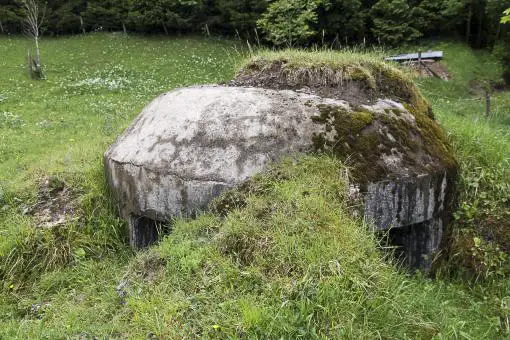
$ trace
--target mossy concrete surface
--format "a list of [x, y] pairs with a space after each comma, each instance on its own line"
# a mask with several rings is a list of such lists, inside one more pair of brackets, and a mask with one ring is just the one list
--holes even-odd
[[130, 222], [131, 244], [136, 247], [143, 247], [157, 240], [155, 232], [156, 224], [147, 220], [166, 222], [178, 216], [193, 216], [206, 209], [208, 202], [225, 190], [234, 187], [263, 170], [268, 164], [279, 160], [284, 156], [313, 151], [312, 137], [323, 129], [311, 119], [320, 115], [320, 107], [327, 105], [347, 108], [348, 104], [340, 100], [326, 99], [311, 94], [250, 88], [238, 88], [219, 86], [203, 86], [175, 90], [161, 96], [154, 100], [105, 154], [105, 166], [108, 179], [117, 199], [121, 216]]

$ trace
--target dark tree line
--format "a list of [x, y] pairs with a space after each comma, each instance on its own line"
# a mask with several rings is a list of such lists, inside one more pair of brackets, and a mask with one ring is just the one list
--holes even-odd
[[[267, 6], [267, 1], [255, 0], [89, 0], [48, 0], [46, 4], [47, 10], [47, 18], [43, 31], [48, 35], [72, 34], [100, 30], [110, 31], [125, 30], [132, 32], [157, 33], [194, 32], [204, 30], [206, 25], [216, 32], [222, 34], [236, 34], [235, 30], [246, 33], [256, 27], [256, 21]], [[0, 33], [18, 34], [22, 32], [22, 9], [18, 0], [0, 0]]]
[[[283, 45], [333, 42], [353, 44], [365, 41], [377, 41], [389, 45], [393, 45], [423, 37], [455, 35], [464, 39], [475, 47], [491, 46], [507, 34], [507, 28], [500, 21], [503, 11], [510, 6], [510, 0], [89, 0], [48, 0], [46, 4], [47, 16], [42, 32], [47, 35], [73, 34], [98, 30], [152, 33], [167, 33], [208, 31], [217, 34], [238, 35], [244, 39], [263, 39], [277, 45]], [[16, 34], [22, 32], [21, 6], [18, 0], [0, 0], [0, 33]]]

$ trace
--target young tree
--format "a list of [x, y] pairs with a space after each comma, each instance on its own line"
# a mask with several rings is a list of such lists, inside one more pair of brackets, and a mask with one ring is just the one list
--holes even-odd
[[221, 16], [222, 22], [217, 23], [218, 26], [227, 28], [232, 31], [236, 30], [242, 34], [246, 34], [250, 35], [256, 27], [256, 22], [260, 17], [262, 13], [266, 10], [268, 5], [267, 1], [261, 0], [218, 0], [214, 2]]
[[[502, 58], [503, 70], [503, 77], [506, 83], [506, 84], [510, 85], [510, 33], [507, 32], [506, 36], [504, 40], [504, 53]], [[508, 8], [508, 9], [504, 11], [503, 16], [501, 19], [501, 23], [506, 24], [506, 23], [510, 23], [510, 8]]]
[[129, 10], [129, 2], [126, 0], [89, 0], [87, 4], [86, 10], [81, 13], [86, 26], [90, 29], [95, 30], [102, 29], [108, 31], [120, 30], [121, 28], [126, 34], [127, 30], [126, 25], [128, 20]]
[[338, 40], [351, 42], [355, 41], [360, 42], [367, 37], [366, 24], [367, 12], [362, 0], [321, 0], [318, 9], [318, 30], [320, 34], [324, 34], [326, 38], [329, 42]]
[[448, 3], [443, 0], [422, 0], [413, 7], [411, 11], [412, 23], [413, 27], [426, 35], [437, 33], [446, 25], [450, 18], [447, 14], [448, 7]]
[[25, 29], [26, 33], [34, 40], [35, 48], [35, 58], [33, 59], [30, 53], [28, 58], [29, 66], [29, 71], [32, 78], [37, 79], [42, 79], [43, 77], [40, 54], [39, 39], [40, 41], [40, 30], [45, 18], [46, 4], [41, 8], [38, 0], [19, 0], [23, 8]]
[[59, 34], [83, 32], [80, 17], [80, 13], [86, 9], [86, 2], [81, 0], [53, 0], [48, 3], [48, 6], [46, 12], [45, 26], [44, 28], [45, 32], [50, 31], [48, 32]]
[[497, 44], [503, 33], [503, 36], [506, 31], [502, 30], [504, 27], [503, 23], [500, 22], [501, 14], [504, 10], [510, 6], [510, 0], [487, 0], [485, 17], [486, 16], [485, 24], [486, 28], [486, 39], [490, 48], [494, 48]]
[[129, 13], [130, 20], [138, 30], [150, 32], [158, 31], [162, 28], [165, 34], [178, 31], [195, 30], [199, 24], [198, 20], [202, 15], [204, 5], [202, 0], [131, 0], [131, 5]]

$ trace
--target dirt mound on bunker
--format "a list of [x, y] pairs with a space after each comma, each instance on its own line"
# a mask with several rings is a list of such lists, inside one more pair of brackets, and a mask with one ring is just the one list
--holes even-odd
[[355, 105], [367, 105], [375, 103], [380, 99], [389, 99], [399, 102], [406, 103], [413, 107], [415, 112], [420, 112], [432, 117], [431, 109], [410, 78], [402, 71], [394, 67], [381, 62], [374, 62], [362, 61], [355, 63], [350, 63], [331, 65], [320, 63], [315, 65], [307, 64], [301, 65], [288, 59], [279, 59], [273, 60], [260, 57], [248, 62], [228, 85], [233, 86], [241, 86], [256, 87], [279, 90], [293, 90], [299, 92], [311, 93], [324, 98], [331, 98], [343, 100]]
[[306, 54], [295, 55], [291, 53], [289, 58], [273, 55], [256, 57], [247, 63], [229, 84], [231, 86], [244, 86], [304, 92], [324, 97], [347, 101], [353, 112], [347, 113], [335, 108], [321, 107], [322, 116], [315, 120], [319, 124], [324, 124], [326, 133], [317, 135], [313, 141], [317, 151], [332, 149], [334, 154], [354, 162], [360, 182], [371, 182], [388, 172], [376, 166], [376, 161], [382, 154], [386, 164], [395, 163], [388, 176], [405, 176], [406, 172], [422, 173], [448, 171], [453, 177], [456, 172], [457, 163], [442, 129], [434, 119], [431, 108], [414, 83], [410, 75], [393, 65], [371, 58], [349, 59], [349, 55], [342, 60], [342, 54], [325, 61], [315, 54]]

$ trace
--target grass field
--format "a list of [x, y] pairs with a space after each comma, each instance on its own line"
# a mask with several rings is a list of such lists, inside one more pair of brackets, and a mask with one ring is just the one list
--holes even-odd
[[[510, 337], [510, 283], [504, 235], [509, 234], [510, 160], [510, 92], [493, 94], [493, 117], [483, 118], [484, 102], [473, 84], [498, 78], [499, 64], [486, 52], [475, 53], [463, 45], [447, 42], [426, 46], [444, 50], [452, 81], [429, 79], [417, 82], [454, 146], [462, 168], [454, 252], [435, 280], [399, 272], [378, 249], [378, 242], [362, 223], [345, 212], [346, 191], [341, 162], [327, 157], [307, 157], [298, 163], [288, 160], [254, 181], [254, 191], [245, 207], [234, 211], [224, 219], [209, 213], [194, 221], [177, 221], [173, 233], [149, 250], [135, 255], [126, 247], [123, 221], [118, 220], [105, 188], [101, 162], [103, 151], [153, 97], [174, 87], [226, 81], [233, 76], [245, 56], [233, 42], [195, 38], [149, 38], [102, 34], [46, 40], [42, 44], [46, 81], [29, 81], [24, 64], [27, 42], [20, 38], [0, 38], [0, 177], [0, 272], [3, 282], [0, 298], [0, 338], [107, 338], [186, 337], [424, 338], [501, 338]], [[61, 227], [35, 228], [35, 217], [25, 211], [38, 203], [45, 180], [52, 187], [68, 186], [80, 219]]]
[[232, 44], [215, 40], [205, 40], [189, 38], [175, 39], [137, 38], [105, 34], [43, 41], [42, 49], [46, 80], [41, 82], [29, 80], [25, 73], [25, 59], [28, 39], [0, 37], [1, 66], [0, 91], [0, 126], [2, 130], [0, 145], [2, 187], [8, 190], [19, 186], [34, 174], [43, 171], [82, 170], [95, 163], [90, 161], [98, 158], [98, 151], [105, 148], [137, 113], [155, 96], [170, 89], [195, 84], [214, 83], [231, 78], [235, 70], [235, 63], [239, 56]]
[[[236, 62], [240, 56], [232, 43], [216, 40], [206, 40], [198, 38], [167, 39], [126, 37], [112, 34], [99, 34], [87, 36], [43, 41], [41, 48], [46, 81], [32, 81], [26, 76], [25, 57], [29, 43], [27, 39], [0, 37], [0, 160], [0, 209], [4, 210], [0, 219], [0, 255], [6, 255], [14, 243], [31, 231], [32, 219], [19, 213], [37, 202], [38, 186], [48, 178], [67, 182], [82, 198], [97, 197], [102, 189], [102, 154], [106, 148], [152, 98], [173, 88], [195, 84], [214, 83], [231, 78], [235, 71]], [[118, 222], [110, 221], [114, 228], [118, 229]]]

